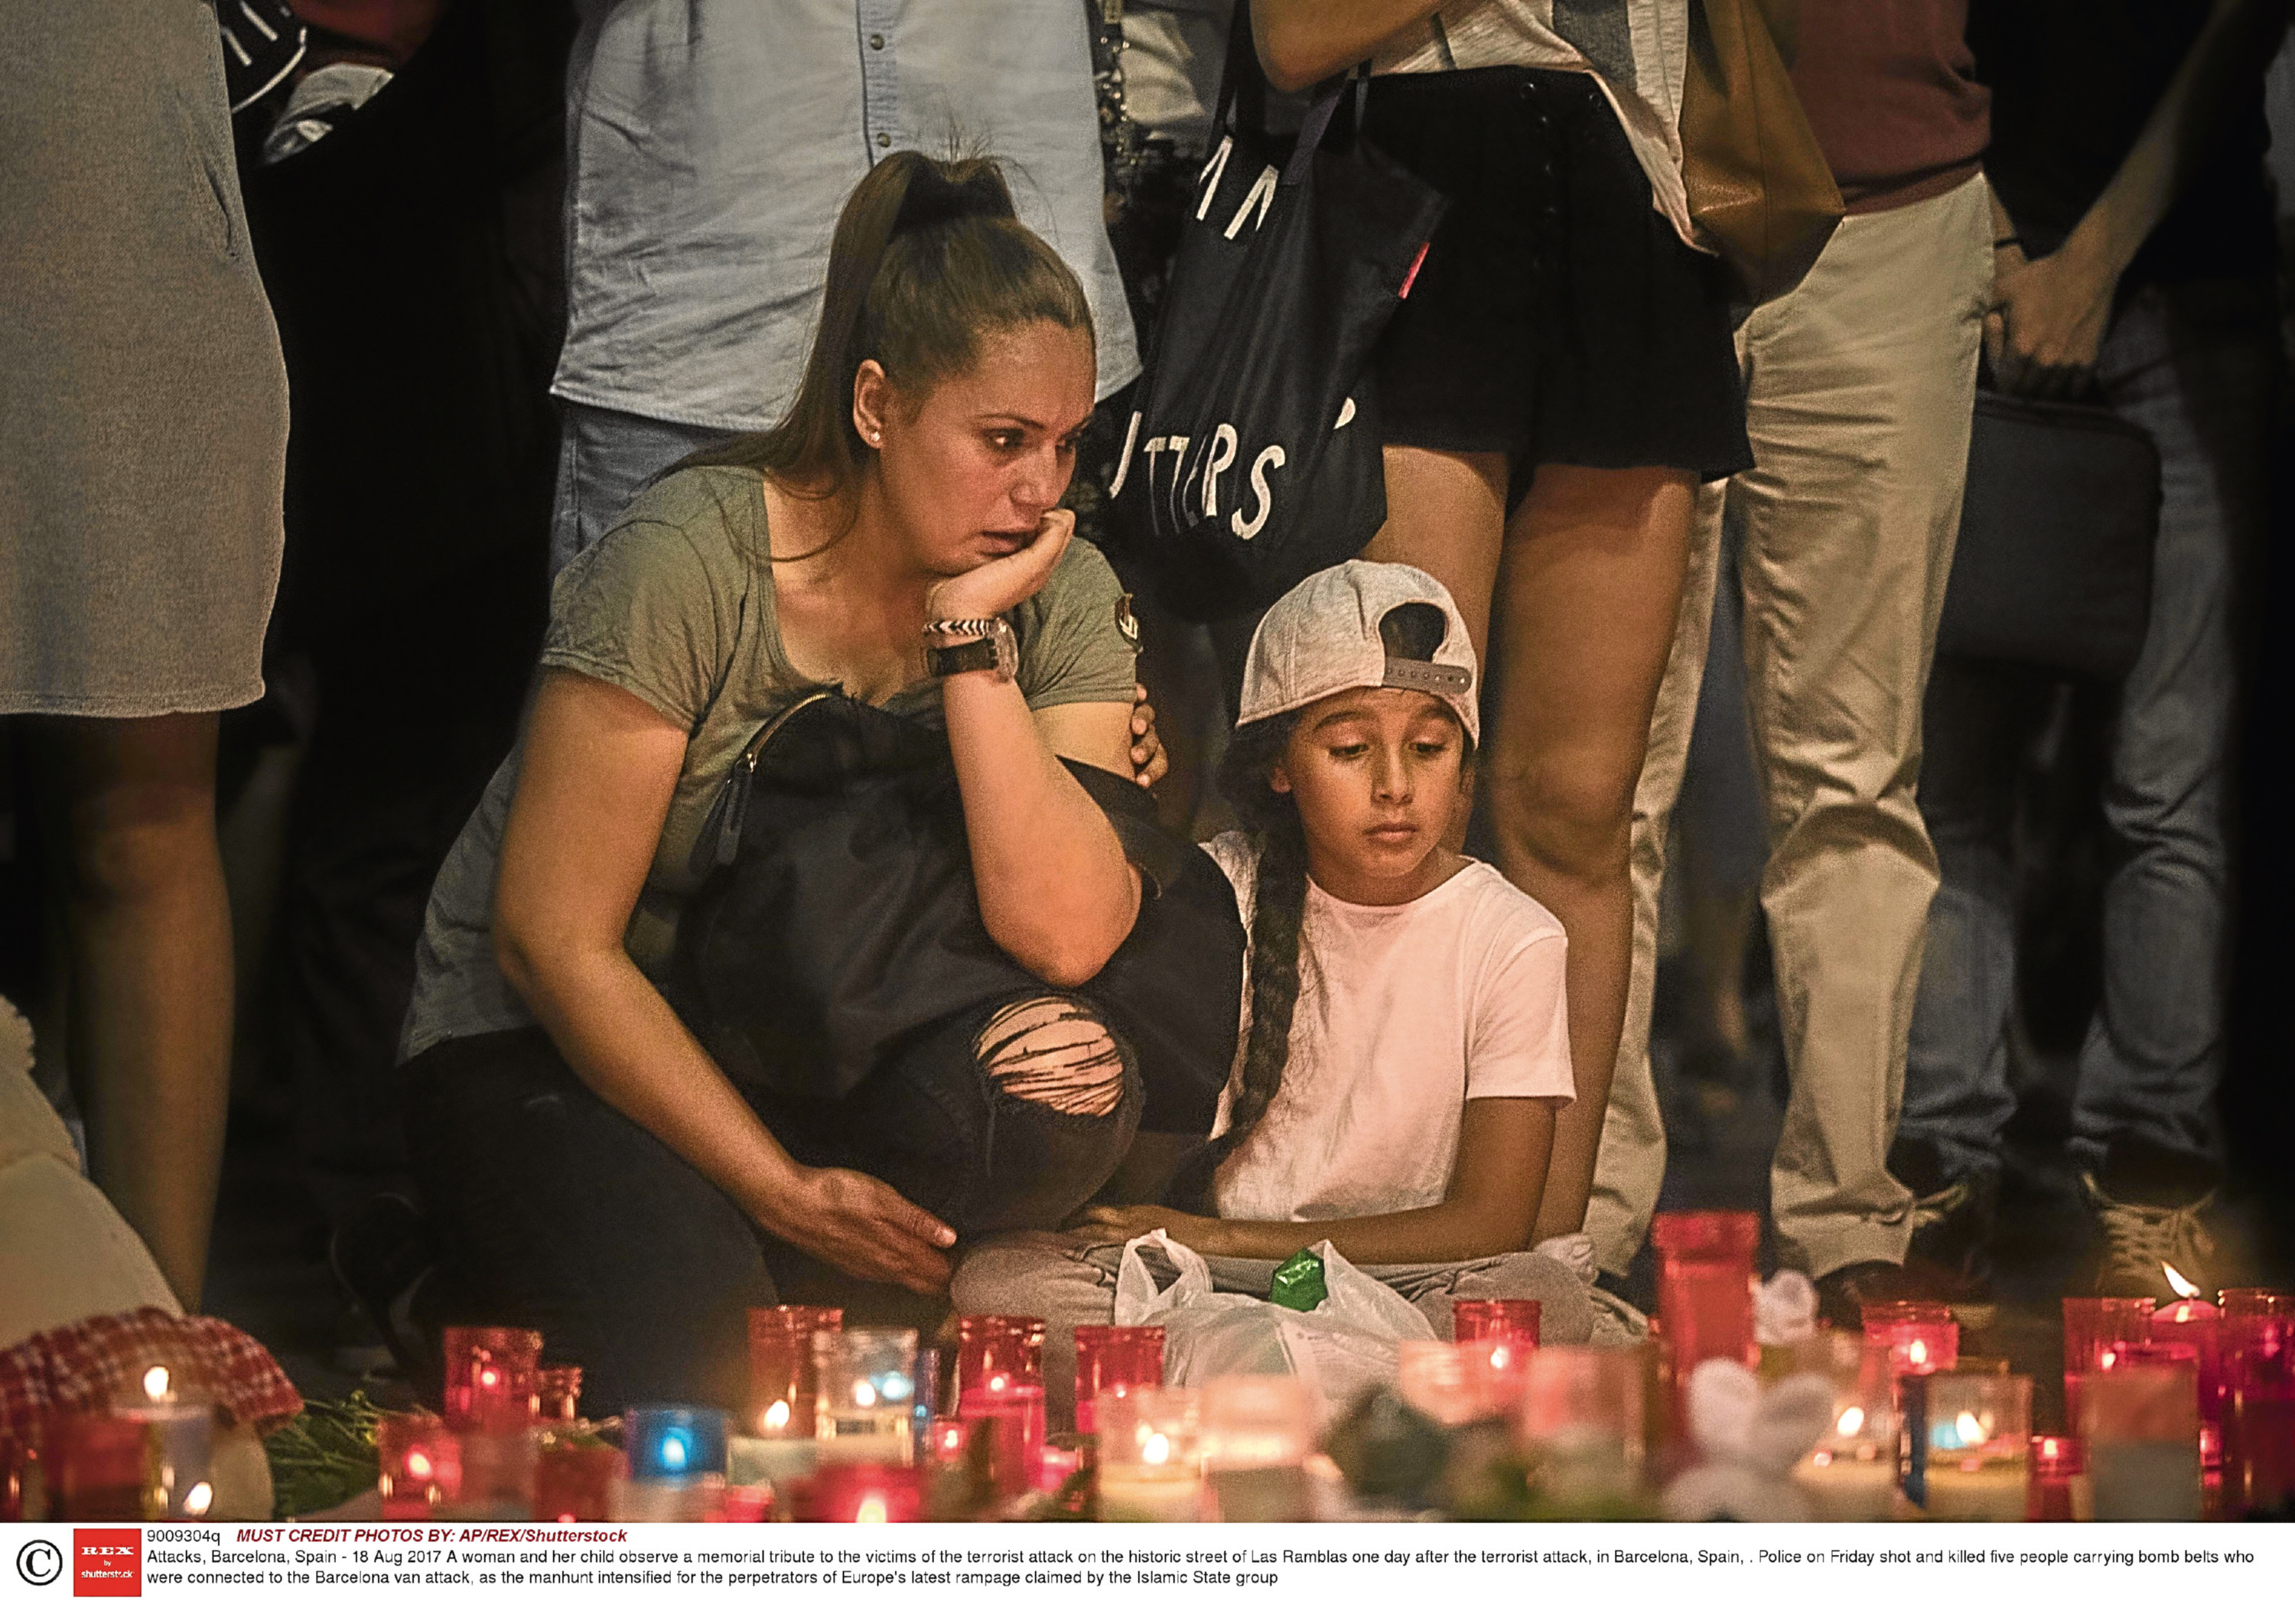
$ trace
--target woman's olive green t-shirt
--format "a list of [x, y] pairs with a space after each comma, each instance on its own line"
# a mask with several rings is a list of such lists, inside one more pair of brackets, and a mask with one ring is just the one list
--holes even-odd
[[[644, 894], [625, 937], [633, 962], [658, 983], [669, 963], [681, 906], [700, 885], [691, 851], [732, 763], [763, 724], [798, 698], [824, 686], [793, 668], [779, 637], [762, 477], [747, 469], [700, 467], [671, 473], [639, 496], [618, 525], [568, 567], [557, 581], [541, 665], [592, 677], [630, 691], [688, 733], [689, 741]], [[435, 881], [417, 953], [415, 986], [400, 1043], [404, 1060], [446, 1039], [526, 1027], [534, 1019], [498, 971], [491, 935], [491, 908], [504, 824], [517, 786], [522, 745], [498, 769]], [[1094, 548], [1074, 542], [1045, 587], [1010, 613], [1021, 653], [1017, 680], [1032, 709], [1133, 698], [1134, 654], [1121, 583]], [[939, 689], [930, 682], [901, 692], [885, 708], [902, 714], [937, 717]]]

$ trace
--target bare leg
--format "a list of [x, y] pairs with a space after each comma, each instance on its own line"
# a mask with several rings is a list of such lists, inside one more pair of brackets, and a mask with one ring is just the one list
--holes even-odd
[[1568, 1011], [1576, 1098], [1557, 1117], [1554, 1149], [1535, 1239], [1581, 1229], [1627, 1003], [1632, 927], [1629, 860], [1632, 804], [1678, 616], [1695, 491], [1689, 473], [1662, 469], [1613, 470], [1542, 466], [1509, 526], [1495, 615], [1500, 661], [1486, 781], [1502, 866], [1508, 877], [1555, 913], [1568, 932]]
[[1503, 519], [1507, 477], [1503, 457], [1387, 448], [1389, 518], [1366, 556], [1424, 567], [1450, 589], [1482, 649], [1497, 643], [1496, 689], [1485, 690], [1484, 785], [1506, 876], [1553, 911], [1569, 934], [1568, 1008], [1576, 1100], [1561, 1113], [1536, 1235], [1540, 1239], [1581, 1228], [1626, 1004], [1632, 930], [1629, 860], [1632, 804], [1683, 588], [1695, 483], [1680, 470], [1542, 467], [1509, 526]]
[[57, 720], [42, 724], [41, 776], [64, 858], [71, 991], [68, 1032], [70, 1077], [86, 1122], [91, 1178], [143, 1239], [184, 1308], [195, 1310], [202, 1290], [228, 1102], [233, 1004], [232, 930], [215, 822], [216, 715], [200, 714], [127, 720]]

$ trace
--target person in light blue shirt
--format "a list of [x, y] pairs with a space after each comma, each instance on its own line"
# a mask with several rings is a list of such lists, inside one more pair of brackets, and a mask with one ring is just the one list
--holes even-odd
[[1106, 229], [1087, 12], [1074, 0], [580, 0], [582, 23], [568, 64], [568, 331], [552, 388], [565, 413], [552, 537], [552, 575], [600, 535], [644, 483], [682, 456], [732, 433], [763, 430], [780, 419], [795, 394], [820, 307], [832, 229], [842, 201], [877, 160], [898, 150], [994, 151], [1003, 165], [1020, 219], [1057, 250], [1082, 282], [1098, 337], [1097, 395], [1103, 399], [1138, 373], [1137, 346]]

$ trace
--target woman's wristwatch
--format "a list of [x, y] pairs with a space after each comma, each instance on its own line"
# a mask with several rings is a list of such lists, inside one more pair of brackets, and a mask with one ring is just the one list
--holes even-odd
[[1018, 654], [1016, 636], [1009, 622], [1000, 617], [932, 619], [923, 626], [925, 667], [928, 676], [937, 680], [965, 672], [993, 670], [1001, 680], [1010, 681], [1017, 673]]

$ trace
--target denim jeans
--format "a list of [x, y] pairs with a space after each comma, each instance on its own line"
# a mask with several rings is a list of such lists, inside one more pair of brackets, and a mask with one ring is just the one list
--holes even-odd
[[617, 521], [632, 500], [653, 477], [689, 453], [730, 437], [728, 430], [679, 424], [561, 400], [562, 427], [551, 523], [550, 575], [553, 581], [571, 559], [597, 541]]
[[[2162, 457], [2163, 498], [2149, 630], [2137, 664], [2117, 694], [2104, 810], [2119, 857], [2103, 892], [2103, 992], [2080, 1054], [2070, 1148], [2077, 1163], [2095, 1169], [2115, 1144], [2211, 1160], [2220, 1155], [2214, 1103], [2223, 1064], [2228, 869], [2224, 820], [2236, 663], [2232, 608], [2240, 573], [2256, 555], [2266, 520], [2267, 437], [2281, 364], [2269, 282], [2226, 281], [2140, 290], [2117, 316], [2098, 359], [2097, 382], [2119, 414], [2152, 432]], [[1928, 694], [1920, 803], [1942, 867], [1914, 1016], [1900, 1136], [1932, 1147], [1947, 1179], [1989, 1172], [1999, 1164], [1999, 1135], [2015, 1108], [2005, 1073], [2005, 1032], [2015, 979], [2013, 894], [2013, 765], [2046, 707], [2045, 679], [1940, 669]]]
[[[865, 1287], [775, 1238], [682, 1158], [584, 1084], [537, 1027], [445, 1041], [407, 1065], [409, 1134], [425, 1203], [446, 1253], [448, 1278], [425, 1296], [441, 1312], [543, 1330], [551, 1359], [583, 1366], [586, 1397], [600, 1414], [635, 1402], [689, 1401], [736, 1408], [746, 1392], [746, 1310], [791, 1296], [845, 1305], [874, 1319], [934, 1325], [945, 1308], [888, 1287]], [[976, 1056], [998, 1010], [958, 1018], [925, 1035], [843, 1101], [794, 1107], [778, 1098], [748, 1102], [799, 1162], [868, 1171], [950, 1223], [961, 1236], [1057, 1224], [1101, 1187], [1130, 1145], [1144, 1097], [1128, 1047], [1116, 1040], [1124, 1064], [1119, 1100], [1102, 1114], [1066, 1114], [1001, 1088]]]

